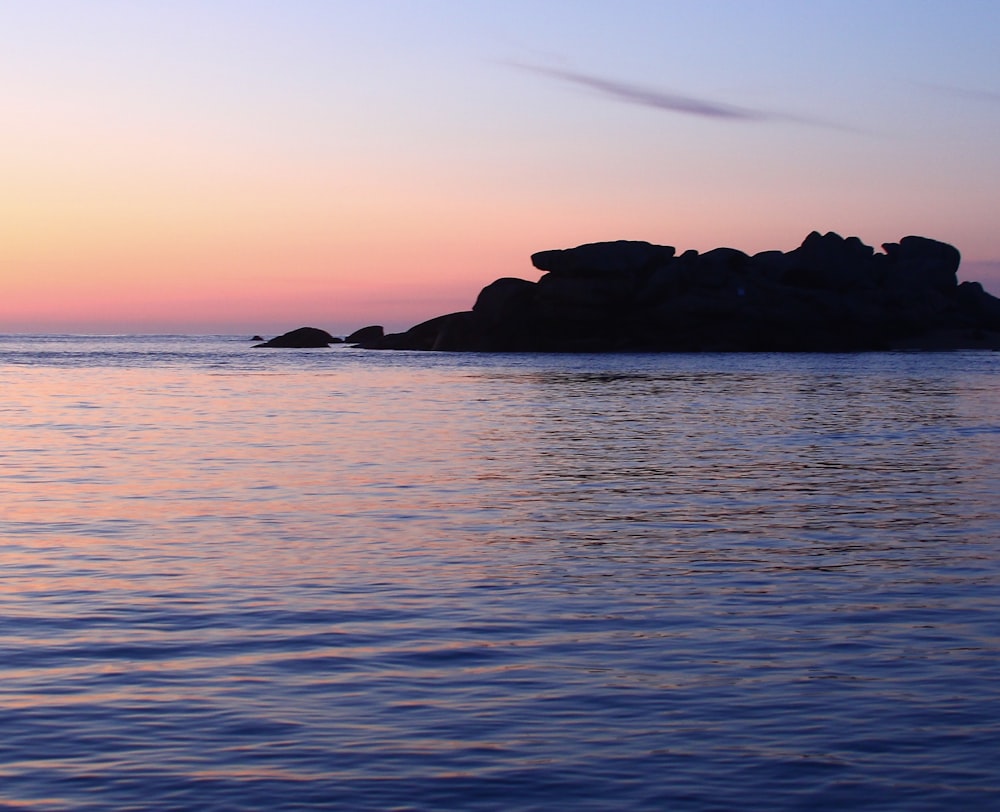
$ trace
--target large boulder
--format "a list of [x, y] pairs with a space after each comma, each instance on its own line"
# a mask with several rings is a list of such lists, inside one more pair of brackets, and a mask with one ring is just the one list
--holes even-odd
[[380, 339], [384, 336], [384, 328], [380, 325], [370, 325], [354, 331], [344, 339], [346, 343], [359, 344], [371, 343]]
[[531, 256], [532, 263], [537, 269], [551, 273], [555, 276], [578, 277], [612, 276], [650, 271], [654, 268], [667, 262], [674, 256], [675, 250], [672, 246], [657, 246], [644, 241], [616, 241], [585, 244], [574, 248], [550, 250], [536, 253]]
[[721, 247], [709, 251], [703, 254], [698, 255], [696, 262], [697, 282], [700, 287], [715, 288], [720, 288], [738, 281], [738, 277], [742, 273], [750, 258], [747, 254], [736, 249]]
[[523, 279], [506, 277], [497, 280], [482, 289], [472, 309], [475, 314], [487, 324], [494, 325], [516, 320], [529, 308], [537, 289], [537, 284]]
[[872, 284], [871, 272], [874, 249], [855, 237], [844, 238], [833, 232], [822, 234], [813, 230], [798, 248], [788, 254], [788, 266], [782, 281], [795, 286], [801, 287], [842, 291], [861, 287]]
[[955, 291], [963, 313], [968, 315], [978, 328], [987, 330], [1000, 331], [1000, 299], [994, 297], [985, 291], [979, 282], [962, 282]]
[[332, 343], [341, 343], [342, 340], [321, 329], [312, 327], [303, 327], [288, 332], [263, 343], [255, 345], [256, 348], [316, 348], [327, 347]]
[[952, 291], [958, 286], [957, 273], [961, 259], [960, 253], [954, 246], [932, 239], [916, 236], [906, 236], [898, 243], [884, 243], [885, 265], [893, 285], [912, 287], [926, 287], [947, 293]]

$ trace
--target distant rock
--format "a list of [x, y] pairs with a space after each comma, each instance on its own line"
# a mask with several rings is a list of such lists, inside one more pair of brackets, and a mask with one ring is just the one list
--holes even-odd
[[341, 343], [342, 339], [333, 336], [324, 330], [312, 327], [303, 327], [288, 332], [263, 343], [255, 345], [255, 348], [314, 348], [327, 347], [333, 343]]
[[464, 350], [476, 342], [477, 336], [466, 329], [473, 315], [470, 311], [440, 316], [419, 324], [402, 333], [392, 333], [360, 343], [361, 347], [371, 349], [425, 350]]
[[356, 344], [362, 344], [382, 339], [384, 335], [384, 328], [380, 325], [373, 325], [364, 327], [354, 331], [343, 340], [347, 343]]
[[250, 339], [252, 341], [256, 341], [261, 342], [265, 340], [259, 335], [255, 335]]
[[978, 283], [957, 283], [960, 254], [954, 246], [925, 237], [907, 236], [877, 252], [858, 238], [814, 231], [792, 252], [768, 251], [751, 256], [734, 248], [718, 248], [701, 254], [691, 250], [677, 256], [674, 248], [635, 241], [604, 242], [536, 253], [530, 261], [545, 273], [538, 282], [508, 277], [496, 280], [481, 291], [472, 310], [440, 316], [401, 333], [365, 336], [360, 346], [380, 349], [498, 351], [834, 351], [985, 348], [1000, 349], [1000, 300], [985, 292]]

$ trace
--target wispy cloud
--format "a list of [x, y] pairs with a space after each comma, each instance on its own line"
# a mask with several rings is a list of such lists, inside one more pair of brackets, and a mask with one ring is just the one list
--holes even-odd
[[954, 97], [994, 103], [1000, 102], [1000, 92], [934, 84], [930, 83], [918, 83], [919, 86], [938, 94]]
[[836, 124], [780, 112], [735, 106], [703, 98], [668, 92], [635, 84], [563, 69], [545, 67], [516, 62], [506, 62], [512, 67], [590, 89], [616, 100], [640, 105], [669, 112], [721, 120], [754, 122], [769, 121], [781, 121], [841, 128]]

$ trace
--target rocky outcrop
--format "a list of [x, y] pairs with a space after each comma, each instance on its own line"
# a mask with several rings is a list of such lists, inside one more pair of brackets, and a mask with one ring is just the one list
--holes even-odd
[[371, 325], [356, 330], [343, 340], [348, 343], [357, 344], [375, 341], [382, 339], [384, 335], [384, 328], [380, 325]]
[[960, 253], [951, 245], [915, 235], [884, 245], [879, 253], [858, 238], [812, 232], [793, 252], [769, 251], [752, 255], [730, 248], [676, 254], [675, 248], [634, 241], [596, 243], [533, 254], [532, 263], [545, 274], [536, 282], [514, 278], [500, 278], [482, 290], [471, 310], [437, 317], [402, 333], [360, 338], [359, 346], [384, 349], [501, 351], [850, 351], [907, 348], [1000, 348], [1000, 301], [972, 282], [957, 284]]
[[342, 339], [333, 336], [324, 330], [312, 327], [303, 327], [288, 332], [263, 343], [255, 345], [255, 348], [312, 348], [327, 347], [332, 343], [341, 343]]

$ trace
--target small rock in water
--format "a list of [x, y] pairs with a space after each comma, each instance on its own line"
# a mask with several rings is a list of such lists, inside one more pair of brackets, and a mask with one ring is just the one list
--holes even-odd
[[327, 347], [332, 343], [340, 343], [342, 340], [321, 329], [310, 327], [302, 327], [283, 334], [261, 344], [255, 345], [256, 348], [312, 348]]

